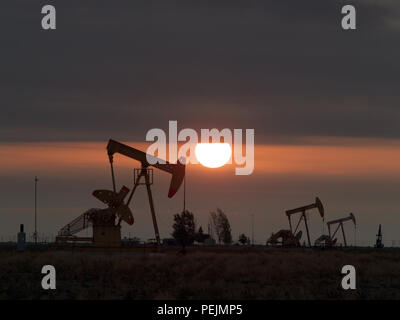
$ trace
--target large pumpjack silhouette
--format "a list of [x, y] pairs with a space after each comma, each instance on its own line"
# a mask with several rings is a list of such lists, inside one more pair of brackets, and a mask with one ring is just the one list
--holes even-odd
[[[129, 206], [135, 191], [139, 185], [146, 185], [148, 197], [156, 240], [159, 247], [161, 244], [151, 189], [153, 181], [153, 171], [152, 167], [159, 169], [172, 175], [168, 195], [169, 199], [175, 195], [182, 183], [185, 175], [185, 165], [179, 161], [175, 164], [166, 161], [147, 154], [144, 152], [121, 143], [110, 139], [107, 146], [107, 151], [111, 169], [112, 182], [113, 190], [95, 190], [92, 195], [108, 206], [106, 209], [90, 209], [69, 223], [60, 230], [55, 242], [80, 241], [91, 241], [95, 247], [119, 247], [121, 244], [121, 235], [120, 228], [121, 220], [131, 225], [135, 222]], [[118, 153], [141, 162], [141, 168], [134, 169], [134, 184], [132, 190], [124, 185], [117, 194], [113, 162], [115, 153]], [[89, 227], [93, 226], [93, 237], [76, 237], [75, 234]], [[145, 182], [141, 182], [143, 176]], [[124, 201], [128, 195], [126, 203]]]

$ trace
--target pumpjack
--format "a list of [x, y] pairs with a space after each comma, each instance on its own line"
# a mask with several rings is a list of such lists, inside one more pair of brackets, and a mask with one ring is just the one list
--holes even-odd
[[[307, 235], [308, 244], [311, 248], [311, 243], [309, 231], [306, 214], [307, 211], [312, 209], [317, 208], [321, 217], [324, 218], [324, 208], [322, 204], [322, 203], [318, 197], [316, 197], [315, 202], [315, 203], [286, 211], [286, 214], [288, 218], [290, 227], [290, 230], [294, 236], [296, 233], [301, 222], [302, 221], [304, 221], [305, 226]], [[295, 228], [293, 232], [293, 230], [291, 220], [291, 216], [297, 213], [301, 213], [300, 218]]]
[[[148, 197], [152, 218], [156, 241], [159, 247], [161, 244], [151, 189], [153, 181], [153, 171], [152, 167], [159, 169], [172, 175], [168, 195], [169, 199], [175, 195], [182, 183], [185, 175], [185, 165], [179, 161], [175, 164], [166, 161], [147, 154], [144, 152], [121, 143], [114, 140], [110, 139], [107, 146], [107, 151], [111, 168], [112, 184], [113, 190], [95, 190], [92, 195], [109, 207], [102, 209], [90, 209], [62, 228], [56, 238], [56, 242], [79, 241], [91, 241], [94, 246], [103, 247], [116, 247], [121, 245], [121, 237], [120, 228], [121, 220], [131, 225], [135, 222], [129, 206], [135, 191], [139, 185], [146, 185]], [[117, 194], [113, 162], [115, 153], [118, 153], [141, 162], [141, 168], [134, 169], [134, 184], [132, 190], [124, 185]], [[76, 237], [75, 234], [89, 227], [93, 226], [93, 237]], [[140, 183], [143, 176], [145, 183]], [[126, 203], [123, 200], [128, 196]]]
[[[327, 222], [328, 229], [329, 233], [329, 236], [332, 242], [339, 228], [341, 228], [343, 237], [344, 244], [345, 248], [347, 245], [345, 233], [343, 225], [343, 222], [349, 221], [353, 221], [355, 228], [356, 226], [356, 221], [355, 217], [353, 213], [350, 213], [348, 217], [346, 217], [334, 220]], [[336, 229], [332, 235], [331, 234], [331, 226], [335, 224], [339, 224], [338, 225]]]

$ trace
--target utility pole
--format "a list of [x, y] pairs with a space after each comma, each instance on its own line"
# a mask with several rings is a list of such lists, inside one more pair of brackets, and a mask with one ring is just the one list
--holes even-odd
[[34, 207], [35, 221], [34, 220], [35, 229], [34, 236], [35, 244], [37, 244], [37, 184], [38, 180], [36, 175], [35, 177], [35, 209]]
[[251, 214], [252, 220], [252, 244], [254, 247], [254, 214]]
[[185, 173], [183, 184], [184, 189], [183, 192], [184, 190], [183, 201], [183, 212], [187, 211], [186, 210], [186, 175]]

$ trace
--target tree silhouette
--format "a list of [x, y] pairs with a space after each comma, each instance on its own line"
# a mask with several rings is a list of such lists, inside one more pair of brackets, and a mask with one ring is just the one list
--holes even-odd
[[245, 234], [240, 234], [239, 237], [239, 241], [238, 239], [239, 243], [241, 243], [243, 245], [247, 244], [251, 241], [250, 240]]
[[185, 246], [188, 245], [193, 244], [196, 235], [195, 230], [195, 223], [193, 213], [186, 210], [179, 214], [175, 214], [174, 217], [173, 231], [172, 235], [177, 241], [177, 242], [181, 244], [184, 250]]
[[230, 244], [232, 241], [231, 229], [229, 221], [226, 215], [221, 209], [217, 208], [217, 212], [212, 212], [210, 213], [214, 228], [218, 238], [219, 243]]

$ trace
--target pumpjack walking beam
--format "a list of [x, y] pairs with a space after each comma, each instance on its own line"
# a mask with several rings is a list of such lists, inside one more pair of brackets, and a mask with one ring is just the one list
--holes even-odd
[[170, 163], [166, 161], [147, 154], [144, 152], [121, 143], [114, 140], [110, 139], [108, 143], [107, 148], [111, 169], [113, 187], [115, 191], [115, 179], [113, 165], [113, 157], [116, 152], [141, 162], [141, 169], [135, 169], [135, 183], [129, 196], [127, 203], [128, 206], [137, 187], [140, 183], [142, 175], [144, 178], [149, 200], [156, 240], [158, 245], [161, 245], [158, 227], [155, 212], [153, 199], [151, 190], [152, 178], [152, 170], [148, 167], [154, 167], [163, 171], [171, 174], [172, 176], [168, 193], [169, 199], [175, 195], [182, 183], [185, 175], [185, 165], [178, 161], [176, 164]]
[[[305, 224], [306, 230], [308, 243], [311, 248], [311, 243], [309, 231], [306, 214], [306, 211], [316, 208], [317, 208], [322, 218], [324, 218], [324, 208], [322, 204], [322, 203], [318, 197], [316, 197], [315, 203], [301, 207], [285, 211], [288, 218], [291, 232], [294, 234], [296, 233], [299, 226], [303, 219]], [[292, 228], [291, 217], [291, 216], [296, 213], [301, 213], [301, 215], [294, 232]]]

